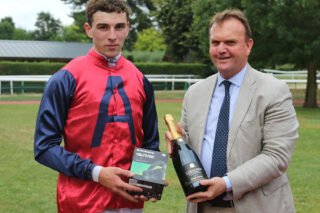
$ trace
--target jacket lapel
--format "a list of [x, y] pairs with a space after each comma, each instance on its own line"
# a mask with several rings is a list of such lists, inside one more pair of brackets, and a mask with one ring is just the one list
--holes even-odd
[[238, 132], [241, 124], [245, 116], [248, 111], [250, 105], [256, 89], [255, 80], [253, 74], [253, 70], [249, 64], [247, 71], [242, 84], [240, 90], [234, 111], [232, 120], [229, 132], [228, 144], [227, 149], [227, 156], [229, 156], [232, 147], [235, 142], [235, 139]]
[[206, 124], [209, 111], [213, 93], [217, 80], [217, 74], [216, 74], [206, 79], [200, 92], [198, 95], [199, 95], [198, 103], [201, 103], [201, 108], [197, 110], [199, 110], [199, 118], [198, 135], [198, 140], [196, 140], [201, 142], [196, 144], [197, 147], [193, 147], [196, 149], [197, 153], [201, 153], [202, 145], [202, 143], [204, 136]]

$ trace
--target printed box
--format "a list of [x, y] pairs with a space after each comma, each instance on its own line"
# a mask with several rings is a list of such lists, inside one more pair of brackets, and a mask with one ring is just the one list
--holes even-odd
[[134, 177], [129, 179], [129, 184], [137, 186], [143, 189], [143, 192], [139, 193], [135, 192], [128, 192], [132, 195], [143, 195], [149, 198], [155, 198], [160, 201], [165, 181], [166, 172], [168, 155], [165, 153], [160, 152], [141, 148], [135, 148], [134, 154], [130, 171], [134, 173]]

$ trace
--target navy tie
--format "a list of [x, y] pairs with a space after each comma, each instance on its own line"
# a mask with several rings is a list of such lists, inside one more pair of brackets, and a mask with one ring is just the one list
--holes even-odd
[[224, 177], [227, 171], [226, 160], [226, 153], [228, 137], [229, 129], [229, 117], [230, 99], [229, 90], [231, 83], [232, 82], [226, 81], [221, 82], [224, 84], [225, 88], [225, 94], [223, 102], [220, 111], [218, 119], [216, 133], [215, 137], [214, 148], [212, 158], [211, 170], [210, 177]]

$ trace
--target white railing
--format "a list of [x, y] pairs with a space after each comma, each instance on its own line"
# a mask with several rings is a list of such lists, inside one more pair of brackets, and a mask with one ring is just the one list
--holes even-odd
[[[199, 76], [195, 75], [145, 75], [151, 83], [165, 83], [165, 89], [167, 89], [166, 83], [171, 83], [171, 89], [174, 90], [175, 88], [175, 83], [185, 83], [185, 90], [192, 84], [202, 80]], [[52, 75], [0, 75], [0, 96], [1, 94], [1, 82], [10, 82], [10, 94], [14, 93], [13, 88], [14, 90], [13, 82], [21, 82], [21, 93], [24, 93], [24, 82], [47, 82]], [[284, 79], [278, 78], [285, 82], [289, 85], [291, 85], [295, 88], [299, 88], [304, 87], [305, 89], [305, 84], [307, 83], [307, 79], [296, 79], [297, 75], [298, 76], [302, 77], [302, 75], [306, 77], [308, 71], [282, 71], [276, 70], [264, 69], [261, 71], [269, 73], [277, 77], [288, 77], [289, 74], [292, 77], [289, 79]], [[317, 83], [320, 84], [320, 72], [316, 75], [318, 76]]]
[[[303, 77], [307, 78], [308, 72], [307, 70], [303, 70], [289, 71], [285, 71], [269, 69], [261, 69], [261, 71], [274, 76], [279, 77], [291, 77], [291, 79], [295, 79], [297, 77]], [[317, 71], [317, 78], [320, 78], [320, 71]]]
[[[171, 89], [174, 90], [175, 88], [175, 83], [185, 83], [185, 88], [189, 87], [191, 83], [195, 83], [203, 79], [198, 78], [194, 78], [199, 76], [195, 75], [145, 75], [151, 83], [171, 83]], [[14, 94], [13, 88], [14, 90], [13, 82], [21, 82], [21, 92], [24, 93], [24, 82], [47, 82], [51, 76], [52, 75], [0, 75], [0, 96], [1, 94], [1, 82], [10, 82], [10, 95]], [[165, 84], [165, 88], [166, 90], [166, 86]]]
[[[274, 76], [275, 77], [285, 82], [289, 85], [290, 88], [300, 89], [301, 88], [306, 88], [307, 79], [308, 71], [306, 70], [285, 71], [280, 70], [266, 69], [261, 69], [261, 71]], [[318, 70], [317, 72], [317, 79], [316, 81], [318, 85], [320, 82], [320, 73]]]
[[0, 75], [0, 96], [2, 87], [1, 82], [4, 81], [6, 82], [10, 82], [10, 94], [13, 95], [13, 82], [21, 82], [22, 86], [22, 93], [24, 93], [24, 88], [23, 90], [24, 85], [24, 82], [47, 82], [51, 76], [52, 75]]

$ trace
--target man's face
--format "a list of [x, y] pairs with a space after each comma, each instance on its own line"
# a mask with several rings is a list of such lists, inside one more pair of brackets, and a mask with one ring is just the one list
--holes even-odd
[[242, 23], [238, 20], [234, 18], [230, 18], [217, 25], [213, 25], [210, 31], [210, 54], [212, 61], [221, 74], [225, 79], [229, 79], [241, 71], [245, 66], [253, 44], [253, 39], [246, 40], [245, 32], [245, 28]]
[[93, 21], [91, 27], [87, 22], [85, 25], [86, 32], [89, 37], [93, 39], [93, 46], [96, 51], [105, 56], [109, 57], [113, 57], [117, 56], [120, 52], [125, 40], [128, 35], [129, 29], [129, 24], [125, 13], [120, 13], [114, 12], [110, 13], [99, 11], [93, 14]]

